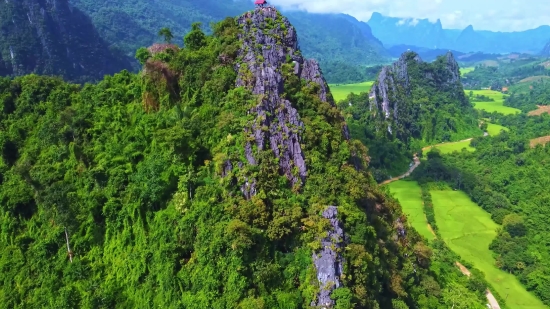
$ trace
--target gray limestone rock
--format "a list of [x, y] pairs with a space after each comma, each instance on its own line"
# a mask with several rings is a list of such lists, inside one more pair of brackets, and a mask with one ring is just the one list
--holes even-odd
[[[411, 52], [404, 52], [396, 62], [389, 66], [384, 67], [381, 71], [369, 94], [369, 109], [376, 116], [388, 121], [386, 130], [392, 135], [392, 123], [400, 123], [400, 113], [406, 113], [401, 105], [406, 98], [411, 96], [412, 92], [412, 86], [410, 80], [410, 64], [416, 62], [420, 65], [424, 63], [418, 54]], [[460, 75], [459, 66], [451, 52], [449, 52], [444, 56], [445, 70], [439, 73], [436, 77], [431, 70], [425, 70], [421, 78], [428, 80], [439, 88], [450, 87], [460, 82]], [[402, 92], [401, 98], [397, 97], [397, 92]]]
[[332, 229], [327, 232], [327, 236], [321, 240], [322, 249], [318, 252], [314, 252], [312, 257], [317, 273], [317, 278], [319, 282], [320, 288], [316, 301], [311, 302], [311, 306], [315, 306], [321, 308], [331, 308], [334, 304], [334, 300], [330, 297], [333, 290], [341, 286], [340, 277], [343, 272], [343, 258], [338, 249], [343, 248], [344, 236], [344, 232], [337, 217], [338, 209], [336, 206], [329, 206], [323, 213], [323, 217], [330, 220]]
[[[238, 18], [238, 23], [243, 29], [241, 36], [242, 46], [238, 53], [238, 58], [242, 59], [242, 63], [237, 63], [235, 68], [238, 73], [236, 85], [248, 87], [253, 93], [261, 97], [260, 103], [249, 111], [256, 115], [257, 120], [247, 132], [254, 138], [258, 151], [270, 148], [279, 160], [281, 173], [285, 175], [293, 185], [305, 183], [307, 174], [307, 167], [301, 145], [301, 135], [304, 125], [297, 110], [293, 107], [291, 102], [283, 98], [284, 88], [284, 81], [281, 69], [284, 64], [291, 61], [293, 65], [294, 74], [305, 80], [319, 85], [319, 96], [322, 101], [335, 105], [328, 87], [317, 61], [303, 59], [298, 49], [298, 40], [296, 31], [287, 19], [272, 7], [263, 7], [244, 14]], [[251, 145], [247, 144], [245, 148], [245, 153], [248, 163], [253, 165], [257, 163]], [[342, 134], [349, 140], [349, 130], [345, 125]], [[246, 196], [251, 196], [246, 188], [242, 188]]]

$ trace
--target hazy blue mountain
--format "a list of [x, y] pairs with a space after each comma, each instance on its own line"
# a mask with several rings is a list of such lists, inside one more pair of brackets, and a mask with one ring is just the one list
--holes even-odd
[[545, 57], [550, 57], [550, 40], [543, 48], [540, 53], [540, 55], [544, 56]]
[[439, 48], [446, 49], [451, 49], [463, 52], [504, 53], [518, 52], [525, 53], [539, 53], [550, 38], [550, 26], [541, 26], [535, 29], [516, 32], [499, 32], [475, 30], [471, 25], [462, 30], [452, 29], [444, 29], [440, 21], [432, 22], [427, 19], [407, 19], [383, 16], [375, 11], [368, 22], [372, 29], [372, 33], [383, 42], [384, 46], [389, 47], [396, 45], [410, 45], [435, 49]]
[[[128, 56], [132, 56], [137, 48], [149, 45], [159, 39], [157, 35], [159, 28], [166, 27], [171, 29], [174, 35], [174, 42], [181, 45], [184, 34], [190, 29], [191, 22], [203, 22], [203, 28], [208, 32], [210, 23], [231, 16], [239, 15], [253, 8], [253, 3], [249, 0], [235, 0], [231, 1], [205, 0], [200, 1], [192, 0], [72, 0], [74, 5], [89, 14], [101, 34], [106, 40], [122, 49]], [[341, 14], [313, 14], [302, 12], [284, 12], [300, 34], [299, 43], [305, 56], [316, 59], [323, 63], [330, 61], [344, 62], [348, 65], [368, 65], [382, 63], [388, 61], [389, 56], [382, 43], [373, 36], [369, 24], [357, 21], [354, 17]]]

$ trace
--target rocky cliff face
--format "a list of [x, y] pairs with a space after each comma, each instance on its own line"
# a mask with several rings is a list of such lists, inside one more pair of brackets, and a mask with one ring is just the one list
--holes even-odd
[[[278, 159], [280, 174], [285, 175], [293, 187], [301, 187], [305, 183], [308, 173], [302, 142], [303, 123], [294, 103], [285, 98], [285, 83], [289, 77], [284, 74], [291, 74], [311, 85], [318, 88], [318, 95], [321, 100], [334, 106], [334, 102], [320, 68], [316, 61], [303, 58], [298, 48], [298, 38], [295, 30], [288, 20], [272, 7], [258, 8], [239, 17], [238, 22], [243, 30], [239, 38], [242, 42], [242, 46], [238, 53], [238, 57], [241, 61], [236, 63], [235, 70], [239, 73], [236, 82], [237, 87], [243, 86], [251, 90], [259, 99], [259, 104], [250, 110], [256, 120], [246, 131], [254, 142], [247, 142], [245, 149], [247, 163], [251, 165], [257, 164], [256, 156], [261, 151], [270, 149]], [[324, 218], [330, 220], [332, 229], [328, 230], [326, 237], [321, 238], [322, 250], [312, 254], [321, 290], [312, 305], [327, 306], [334, 304], [330, 297], [331, 291], [340, 286], [339, 277], [342, 272], [342, 256], [330, 245], [334, 243], [339, 247], [345, 236], [336, 216], [338, 212], [336, 206], [329, 206], [323, 214]], [[248, 179], [241, 189], [246, 198], [250, 198], [256, 194], [254, 179]], [[346, 125], [341, 132], [347, 140], [349, 135]], [[228, 162], [226, 168], [233, 166]]]
[[[451, 52], [439, 57], [432, 63], [427, 63], [422, 60], [419, 55], [413, 52], [406, 52], [392, 65], [383, 68], [369, 94], [370, 108], [374, 118], [379, 121], [380, 129], [385, 128], [390, 135], [394, 135], [401, 140], [407, 140], [411, 138], [423, 138], [422, 123], [432, 117], [430, 110], [436, 111], [445, 108], [451, 109], [456, 108], [469, 111], [473, 110], [465, 95], [461, 84], [459, 66]], [[450, 130], [456, 132], [455, 128]]]
[[36, 0], [7, 0], [0, 2], [0, 74], [5, 75], [20, 75], [34, 73], [52, 75], [59, 75], [74, 81], [81, 81], [100, 78], [104, 75], [114, 73], [126, 68], [130, 68], [130, 63], [109, 51], [107, 44], [100, 38], [87, 16], [70, 6], [67, 0], [40, 1]]
[[[296, 109], [289, 100], [283, 97], [284, 89], [283, 65], [291, 65], [294, 74], [300, 78], [316, 84], [320, 87], [319, 95], [322, 101], [334, 104], [332, 97], [329, 93], [327, 85], [317, 61], [304, 59], [298, 49], [298, 38], [294, 28], [287, 19], [282, 17], [278, 11], [271, 7], [258, 8], [254, 11], [245, 13], [237, 20], [243, 29], [241, 37], [243, 44], [237, 55], [243, 61], [236, 65], [235, 69], [239, 72], [236, 85], [248, 87], [256, 95], [260, 95], [260, 103], [249, 112], [256, 114], [257, 121], [250, 129], [250, 134], [254, 137], [255, 143], [246, 145], [246, 156], [249, 164], [256, 165], [255, 152], [270, 148], [278, 158], [281, 172], [288, 178], [293, 186], [305, 182], [307, 174], [307, 167], [300, 143], [301, 139], [300, 135], [304, 126]], [[252, 181], [243, 188], [243, 193], [249, 197], [254, 194], [254, 185]]]

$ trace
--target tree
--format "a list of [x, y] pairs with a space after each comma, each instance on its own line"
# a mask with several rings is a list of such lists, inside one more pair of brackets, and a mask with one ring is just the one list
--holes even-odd
[[192, 28], [190, 32], [185, 36], [184, 41], [185, 47], [190, 49], [193, 50], [197, 50], [206, 45], [206, 35], [202, 32], [201, 27], [201, 22], [197, 22], [192, 24]]
[[170, 44], [173, 38], [173, 35], [170, 29], [166, 27], [165, 27], [161, 29], [160, 30], [158, 34], [158, 35], [164, 37], [165, 42], [169, 44]]
[[145, 48], [144, 47], [140, 47], [136, 52], [135, 58], [140, 62], [140, 64], [144, 65], [146, 62], [151, 56], [150, 52]]
[[513, 237], [520, 237], [524, 236], [527, 232], [527, 229], [524, 223], [524, 221], [522, 217], [516, 214], [510, 214], [503, 218], [503, 226], [506, 231]]

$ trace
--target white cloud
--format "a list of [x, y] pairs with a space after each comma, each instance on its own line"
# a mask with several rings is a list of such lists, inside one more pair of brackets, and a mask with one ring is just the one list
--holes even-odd
[[535, 28], [541, 25], [550, 25], [550, 6], [546, 0], [405, 0], [316, 0], [312, 1], [302, 0], [267, 0], [271, 3], [282, 8], [303, 10], [320, 13], [346, 13], [366, 22], [373, 12], [379, 12], [387, 16], [404, 18], [408, 23], [417, 19], [427, 18], [432, 21], [440, 19], [444, 28], [454, 28], [461, 29], [471, 24], [478, 30], [509, 31], [517, 31]]

